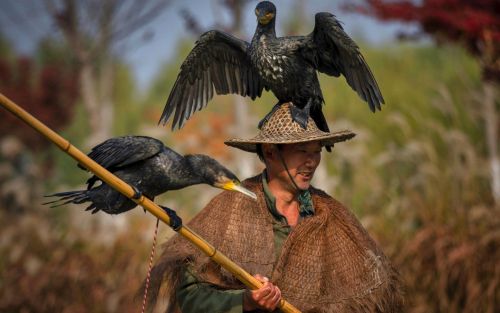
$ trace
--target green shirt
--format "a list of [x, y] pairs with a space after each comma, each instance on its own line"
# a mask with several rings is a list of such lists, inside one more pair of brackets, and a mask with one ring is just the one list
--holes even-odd
[[[275, 250], [275, 258], [277, 259], [281, 252], [282, 245], [292, 230], [292, 227], [288, 223], [286, 217], [279, 213], [276, 207], [276, 199], [270, 190], [267, 183], [267, 175], [264, 170], [262, 177], [263, 188], [266, 202], [268, 209], [274, 218], [273, 222], [273, 226]], [[300, 220], [305, 217], [314, 215], [314, 206], [313, 208], [310, 192], [307, 190], [301, 193], [298, 198], [300, 203], [299, 210]]]
[[212, 284], [200, 281], [198, 279], [189, 267], [184, 273], [182, 281], [177, 291], [177, 300], [182, 313], [192, 313], [197, 312], [204, 313], [208, 312], [221, 313], [239, 313], [243, 312], [243, 296], [244, 290], [221, 290]]
[[[182, 281], [177, 291], [177, 300], [180, 308], [183, 313], [203, 313], [207, 312], [226, 313], [239, 313], [243, 312], [243, 297], [244, 289], [238, 290], [220, 290], [215, 285], [205, 282], [199, 280], [190, 267], [184, 273]], [[266, 203], [269, 210], [273, 217], [273, 227], [275, 250], [275, 258], [279, 256], [284, 242], [292, 230], [285, 216], [279, 213], [276, 207], [276, 199], [269, 189], [267, 182], [267, 176], [264, 170], [262, 177], [263, 187]], [[299, 221], [308, 216], [314, 215], [314, 209], [310, 193], [306, 190], [301, 193], [298, 198], [300, 205], [299, 211], [300, 217]]]

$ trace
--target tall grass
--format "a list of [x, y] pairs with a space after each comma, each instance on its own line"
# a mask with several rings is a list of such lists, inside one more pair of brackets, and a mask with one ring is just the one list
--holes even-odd
[[350, 125], [361, 134], [352, 142], [338, 147], [337, 155], [332, 157], [332, 173], [344, 177], [332, 192], [353, 208], [391, 256], [401, 271], [406, 284], [410, 312], [492, 312], [498, 309], [500, 272], [496, 263], [499, 258], [500, 235], [498, 229], [500, 218], [489, 188], [489, 170], [479, 105], [481, 89], [478, 66], [461, 51], [450, 47], [439, 49], [428, 47], [403, 47], [395, 49], [398, 53], [391, 55], [368, 51], [367, 56], [380, 84], [387, 103], [382, 111], [373, 116], [366, 112], [367, 108], [357, 102], [343, 82], [323, 79], [323, 89], [338, 90], [327, 96], [327, 105], [332, 104], [328, 110], [338, 118], [337, 123]]

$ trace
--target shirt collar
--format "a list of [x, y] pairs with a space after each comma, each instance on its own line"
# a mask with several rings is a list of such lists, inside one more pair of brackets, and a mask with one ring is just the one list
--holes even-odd
[[[276, 220], [281, 221], [286, 221], [286, 218], [281, 214], [279, 212], [276, 207], [276, 199], [269, 188], [267, 180], [268, 180], [266, 171], [264, 170], [262, 177], [262, 182], [266, 203], [268, 208], [270, 212]], [[299, 213], [301, 217], [311, 216], [315, 213], [311, 195], [309, 190], [305, 190], [300, 193], [298, 197], [299, 205]]]

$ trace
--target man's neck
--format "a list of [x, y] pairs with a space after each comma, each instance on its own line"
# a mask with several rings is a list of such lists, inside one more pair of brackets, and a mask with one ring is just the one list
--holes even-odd
[[268, 183], [269, 189], [275, 198], [276, 200], [276, 208], [279, 213], [285, 216], [290, 226], [294, 227], [297, 223], [300, 215], [299, 212], [299, 202], [297, 198], [298, 192], [294, 189], [293, 191], [286, 188], [282, 184], [279, 180], [275, 179], [271, 179]]
[[275, 197], [286, 203], [292, 203], [293, 201], [297, 201], [297, 198], [298, 192], [294, 187], [293, 189], [289, 186], [284, 186], [284, 183], [277, 179], [269, 179], [268, 181], [268, 185], [270, 190]]

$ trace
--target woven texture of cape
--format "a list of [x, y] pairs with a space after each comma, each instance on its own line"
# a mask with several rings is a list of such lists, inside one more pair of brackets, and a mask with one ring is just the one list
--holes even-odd
[[[381, 250], [350, 211], [337, 201], [322, 191], [311, 187], [310, 191], [315, 209], [315, 215], [304, 219], [296, 226], [284, 243], [279, 258], [275, 260], [273, 233], [273, 218], [266, 206], [260, 175], [243, 181], [243, 186], [256, 193], [258, 197], [256, 201], [238, 193], [224, 192], [216, 196], [188, 225], [220, 251], [253, 275], [258, 273], [268, 277], [281, 289], [283, 298], [304, 312], [401, 312], [403, 300], [397, 273]], [[164, 251], [152, 271], [150, 306], [154, 305], [158, 296], [166, 296], [170, 306], [166, 312], [180, 312], [175, 304], [175, 293], [183, 267], [189, 264], [200, 280], [209, 282], [221, 289], [241, 289], [246, 287], [184, 239], [177, 235], [165, 243]]]

